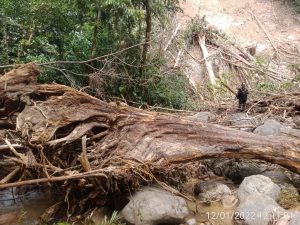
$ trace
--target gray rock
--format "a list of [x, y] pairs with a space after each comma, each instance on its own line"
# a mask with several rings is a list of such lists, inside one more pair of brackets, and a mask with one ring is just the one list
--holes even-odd
[[228, 125], [238, 128], [239, 130], [252, 132], [254, 127], [256, 126], [257, 122], [254, 118], [249, 116], [245, 113], [239, 112], [241, 113], [235, 113], [228, 116], [225, 120], [225, 121], [227, 124]]
[[213, 113], [209, 112], [199, 112], [191, 116], [188, 116], [188, 118], [190, 118], [196, 121], [207, 122], [211, 122], [216, 120], [216, 116]]
[[256, 120], [252, 117], [249, 116], [245, 113], [240, 112], [238, 113], [234, 113], [228, 116], [225, 120], [229, 125], [236, 126], [251, 125], [255, 125], [256, 124]]
[[300, 223], [300, 214], [299, 212], [295, 213], [294, 213], [287, 211], [283, 214], [285, 215], [279, 219], [276, 224], [277, 225], [299, 225]]
[[240, 201], [241, 202], [245, 201], [248, 197], [249, 195], [256, 194], [262, 194], [268, 196], [273, 199], [276, 200], [278, 197], [280, 192], [280, 188], [277, 184], [273, 183], [271, 179], [267, 177], [260, 175], [254, 175], [252, 176], [246, 177], [239, 187], [238, 190], [237, 194]]
[[300, 189], [300, 175], [299, 175], [295, 173], [291, 173], [291, 177], [292, 183], [296, 188]]
[[291, 217], [289, 221], [288, 225], [299, 225], [300, 223], [300, 213], [298, 212], [293, 214], [289, 217]]
[[205, 182], [200, 182], [194, 185], [194, 192], [197, 196], [198, 194], [198, 198], [203, 201], [212, 201], [221, 200], [222, 196], [227, 195], [231, 195], [232, 193], [230, 189], [227, 185], [218, 182], [210, 181], [203, 181]]
[[257, 127], [254, 131], [254, 133], [259, 134], [264, 136], [271, 135], [278, 135], [280, 134], [281, 124], [275, 120], [271, 119], [267, 119], [264, 123], [263, 125]]
[[212, 168], [214, 173], [219, 176], [224, 176], [231, 179], [232, 180], [236, 183], [240, 184], [246, 176], [247, 177], [253, 175], [261, 174], [262, 173], [268, 169], [268, 165], [264, 162], [252, 160], [251, 161], [247, 160], [229, 159], [217, 159], [210, 163], [210, 167]]
[[277, 184], [286, 183], [291, 183], [291, 181], [290, 179], [285, 172], [284, 169], [278, 168], [279, 169], [267, 170], [261, 173], [261, 175], [268, 177], [275, 183]]
[[287, 215], [285, 215], [282, 217], [277, 221], [276, 220], [276, 225], [289, 225], [289, 220], [290, 222], [291, 217]]
[[286, 214], [286, 211], [282, 208], [271, 198], [270, 197], [263, 194], [255, 194], [249, 195], [239, 206], [235, 214], [235, 219], [238, 221], [243, 221], [237, 223], [239, 224], [252, 225], [263, 225], [276, 224], [272, 222], [278, 221], [281, 218]]
[[153, 187], [145, 187], [140, 191], [134, 194], [130, 199], [130, 201], [121, 212], [121, 215], [130, 223], [137, 225], [154, 225], [164, 223], [179, 223], [184, 222], [185, 218], [189, 213], [186, 201], [182, 198], [160, 189]]

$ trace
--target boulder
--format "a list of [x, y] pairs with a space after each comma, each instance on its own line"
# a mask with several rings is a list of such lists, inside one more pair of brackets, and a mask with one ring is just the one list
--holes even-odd
[[189, 116], [187, 117], [196, 121], [207, 122], [211, 122], [216, 120], [216, 115], [210, 112], [199, 112], [191, 116]]
[[280, 132], [281, 126], [281, 125], [278, 121], [271, 119], [267, 119], [264, 123], [263, 125], [257, 127], [254, 131], [254, 133], [259, 134], [264, 136], [271, 135], [279, 135], [281, 131]]
[[194, 192], [198, 197], [201, 201], [214, 201], [221, 200], [221, 198], [225, 195], [231, 195], [232, 193], [230, 189], [227, 185], [218, 182], [212, 181], [206, 181], [202, 182], [198, 182], [194, 187]]
[[211, 163], [209, 165], [213, 170], [214, 173], [219, 176], [224, 176], [234, 181], [235, 183], [240, 184], [246, 176], [247, 177], [253, 175], [261, 174], [262, 173], [268, 169], [268, 165], [265, 162], [253, 160], [248, 161], [250, 160], [229, 159], [216, 159]]
[[252, 225], [262, 225], [277, 224], [274, 222], [280, 220], [287, 212], [277, 204], [274, 199], [264, 194], [255, 193], [250, 195], [243, 201], [242, 201], [235, 213], [234, 218], [238, 221], [237, 224]]
[[186, 201], [182, 198], [174, 195], [166, 191], [153, 187], [146, 187], [136, 193], [131, 197], [130, 196], [130, 201], [121, 212], [121, 214], [125, 220], [126, 220], [130, 223], [137, 225], [153, 225], [165, 223], [183, 223], [185, 218], [189, 213]]
[[257, 121], [253, 118], [249, 116], [245, 113], [240, 112], [238, 113], [234, 113], [228, 116], [225, 120], [226, 121], [228, 125], [237, 127], [238, 128], [241, 130], [246, 131], [250, 131], [252, 132], [254, 126], [256, 125]]
[[295, 173], [291, 173], [291, 179], [292, 183], [296, 188], [300, 189], [300, 175], [299, 175]]
[[245, 201], [248, 197], [249, 195], [256, 194], [262, 194], [268, 196], [273, 199], [276, 200], [278, 197], [280, 192], [280, 188], [277, 184], [273, 183], [271, 179], [262, 175], [254, 175], [245, 178], [239, 187], [238, 190], [237, 194], [240, 201], [241, 202]]
[[249, 124], [253, 124], [251, 123], [251, 119], [246, 113], [240, 112], [238, 113], [234, 113], [227, 116], [225, 120], [230, 124], [228, 125], [236, 125], [236, 126], [240, 125]]
[[291, 216], [289, 217], [291, 217], [289, 221], [288, 225], [299, 225], [300, 223], [300, 212], [295, 213], [291, 214]]
[[278, 167], [279, 168], [273, 168], [271, 171], [271, 168], [261, 173], [261, 175], [268, 177], [275, 183], [278, 184], [287, 183], [291, 183], [291, 180], [285, 172], [286, 171], [282, 168]]
[[276, 220], [276, 224], [274, 225], [289, 225], [289, 221], [291, 220], [291, 217], [287, 215], [285, 215], [282, 217], [277, 221]]

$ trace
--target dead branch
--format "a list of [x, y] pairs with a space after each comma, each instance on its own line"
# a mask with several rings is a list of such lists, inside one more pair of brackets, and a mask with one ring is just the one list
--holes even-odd
[[87, 149], [86, 144], [87, 140], [86, 135], [82, 137], [82, 152], [80, 156], [79, 155], [79, 160], [85, 172], [87, 172], [91, 171], [91, 167], [87, 157]]
[[172, 41], [176, 36], [178, 32], [180, 27], [181, 27], [181, 24], [179, 23], [173, 33], [169, 41], [165, 47], [164, 50], [165, 52], [167, 50]]
[[180, 49], [177, 55], [174, 66], [173, 67], [173, 68], [177, 68], [179, 64], [180, 59], [183, 53], [183, 49]]
[[20, 171], [20, 167], [18, 167], [16, 168], [1, 180], [0, 181], [0, 185], [3, 184], [7, 183], [8, 182]]
[[8, 146], [12, 153], [16, 156], [22, 161], [24, 165], [27, 165], [28, 163], [28, 159], [25, 155], [18, 152], [16, 150], [10, 142], [6, 139], [4, 140], [5, 142]]
[[263, 31], [266, 36], [270, 42], [272, 46], [275, 51], [276, 54], [278, 54], [278, 50], [275, 46], [273, 42], [270, 37], [270, 36], [266, 30], [265, 29], [261, 22], [259, 20], [254, 13], [250, 11], [251, 14], [256, 21], [259, 26]]
[[105, 174], [100, 172], [102, 170], [94, 170], [94, 171], [77, 174], [66, 176], [55, 177], [47, 178], [42, 178], [30, 180], [22, 181], [13, 183], [1, 184], [0, 186], [0, 190], [3, 189], [5, 189], [13, 187], [19, 187], [29, 185], [36, 185], [46, 183], [57, 182], [61, 181], [65, 181], [75, 179], [79, 179], [87, 177], [102, 177], [107, 178]]
[[209, 76], [210, 81], [213, 86], [216, 84], [215, 77], [211, 63], [208, 59], [207, 60], [209, 53], [208, 55], [208, 51], [205, 45], [205, 35], [200, 36], [198, 42], [203, 55], [203, 58], [206, 58], [205, 63], [206, 68]]

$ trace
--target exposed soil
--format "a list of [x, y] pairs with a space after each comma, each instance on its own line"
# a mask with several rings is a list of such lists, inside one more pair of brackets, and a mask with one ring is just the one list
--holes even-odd
[[208, 1], [202, 0], [187, 0], [180, 3], [183, 10], [183, 15], [179, 16], [179, 20], [183, 23], [187, 23], [192, 18], [205, 15], [211, 24], [225, 32], [230, 37], [236, 40], [237, 43], [245, 47], [253, 44], [257, 45], [260, 52], [264, 51], [265, 52], [272, 53], [273, 51], [272, 47], [266, 35], [256, 20], [253, 15], [255, 15], [270, 36], [272, 41], [277, 47], [281, 45], [288, 46], [292, 46], [300, 48], [300, 14], [295, 12], [291, 5], [288, 4], [283, 1], [261, 0], [212, 0]]
[[[204, 0], [187, 0], [181, 2], [181, 7], [184, 12], [177, 14], [177, 23], [182, 23], [184, 28], [195, 17], [205, 18], [209, 27], [224, 33], [231, 43], [244, 49], [251, 48], [255, 48], [255, 53], [254, 57], [258, 63], [262, 63], [269, 69], [276, 71], [292, 80], [296, 75], [292, 65], [299, 65], [300, 55], [300, 14], [295, 11], [290, 3], [286, 1], [256, 0], [212, 0], [208, 1]], [[198, 47], [189, 49], [189, 53], [194, 59], [188, 57], [184, 61], [186, 74], [189, 76], [194, 86], [199, 87], [207, 82], [206, 70], [196, 61], [202, 60], [202, 56]], [[215, 50], [208, 48], [210, 54]], [[222, 76], [222, 74], [217, 75]]]

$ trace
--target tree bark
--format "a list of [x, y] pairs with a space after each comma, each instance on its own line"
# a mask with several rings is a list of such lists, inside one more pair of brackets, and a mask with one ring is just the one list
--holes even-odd
[[147, 59], [147, 55], [150, 44], [151, 38], [152, 23], [151, 12], [151, 0], [144, 0], [144, 5], [146, 13], [145, 18], [146, 25], [145, 38], [145, 43], [143, 47], [142, 58], [141, 66], [142, 65], [143, 67], [146, 63]]
[[[92, 59], [95, 55], [97, 48], [97, 38], [99, 27], [100, 20], [101, 14], [101, 9], [100, 11], [99, 5], [97, 5], [96, 8], [97, 10], [96, 11], [95, 26], [94, 24], [93, 39], [91, 49], [91, 57]], [[101, 3], [97, 3], [99, 4]]]
[[214, 87], [216, 84], [216, 80], [213, 69], [212, 65], [210, 61], [208, 51], [205, 44], [205, 35], [200, 36], [199, 34], [199, 45], [202, 52], [203, 58], [205, 60], [205, 64], [206, 68], [210, 81], [210, 82]]
[[[56, 84], [37, 84], [36, 79], [39, 73], [37, 67], [33, 64], [29, 64], [18, 67], [0, 78], [0, 123], [10, 115], [15, 115], [15, 129], [19, 132], [25, 147], [38, 147], [49, 153], [49, 165], [46, 169], [53, 170], [58, 167], [61, 151], [73, 151], [72, 158], [76, 154], [75, 158], [80, 156], [82, 152], [73, 149], [80, 148], [81, 138], [86, 136], [86, 157], [89, 161], [92, 171], [102, 168], [104, 164], [109, 164], [103, 154], [117, 156], [118, 160], [132, 160], [156, 166], [166, 166], [177, 163], [206, 158], [221, 157], [253, 159], [260, 159], [281, 165], [300, 175], [300, 142], [271, 137], [267, 137], [207, 123], [193, 121], [179, 116], [163, 113], [145, 111], [117, 102], [107, 103], [69, 87]], [[81, 166], [78, 161], [76, 166]], [[20, 162], [16, 158], [14, 162]], [[74, 160], [70, 165], [74, 166]]]

